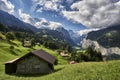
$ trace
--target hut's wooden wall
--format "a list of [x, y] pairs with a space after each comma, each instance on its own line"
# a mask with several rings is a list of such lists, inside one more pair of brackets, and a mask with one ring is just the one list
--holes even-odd
[[29, 56], [29, 57], [24, 59], [18, 63], [17, 62], [17, 66], [16, 73], [21, 74], [33, 74], [44, 73], [48, 73], [52, 72], [52, 68], [51, 70], [52, 64], [51, 66], [49, 65], [48, 64], [48, 63], [40, 59], [35, 56]]

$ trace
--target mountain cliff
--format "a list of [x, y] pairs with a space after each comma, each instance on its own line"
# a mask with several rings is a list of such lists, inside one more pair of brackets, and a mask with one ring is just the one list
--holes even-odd
[[120, 47], [120, 24], [112, 26], [111, 26], [107, 28], [96, 31], [91, 31], [93, 32], [88, 33], [87, 38], [88, 39], [95, 41], [96, 41], [101, 45], [104, 47], [108, 48], [113, 47]]
[[102, 29], [97, 31], [93, 31], [89, 33], [88, 32], [87, 38], [82, 41], [82, 47], [85, 48], [89, 47], [90, 46], [97, 50], [98, 51], [100, 51], [101, 52], [103, 56], [108, 56], [105, 58], [110, 59], [120, 59], [120, 25], [119, 24], [117, 25], [111, 26], [107, 28]]

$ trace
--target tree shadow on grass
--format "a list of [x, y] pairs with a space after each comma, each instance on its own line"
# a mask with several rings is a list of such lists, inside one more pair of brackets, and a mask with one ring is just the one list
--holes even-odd
[[17, 51], [22, 52], [20, 49], [16, 49]]
[[63, 68], [64, 70], [64, 67], [60, 67], [62, 68], [55, 69], [53, 73], [55, 73], [62, 70]]
[[19, 46], [15, 43], [11, 41], [8, 41], [9, 44], [13, 45], [18, 47]]
[[12, 52], [10, 53], [16, 56], [18, 56], [18, 55], [15, 51], [11, 50], [8, 51]]
[[40, 77], [45, 76], [50, 74], [51, 73], [47, 74], [10, 74], [8, 75], [19, 77]]

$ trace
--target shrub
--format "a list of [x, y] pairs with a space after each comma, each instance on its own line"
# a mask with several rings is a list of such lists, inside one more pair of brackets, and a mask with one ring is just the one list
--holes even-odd
[[71, 54], [70, 60], [73, 60], [78, 62], [85, 61], [102, 61], [103, 60], [101, 52], [98, 52], [90, 47], [88, 48], [87, 48], [85, 52], [78, 52], [80, 53], [75, 52]]
[[0, 31], [0, 39], [6, 39], [6, 38]]
[[90, 59], [87, 60], [92, 61], [102, 61], [103, 59], [102, 60], [102, 56], [101, 52], [97, 52], [96, 50], [92, 49], [92, 47], [88, 47], [85, 53], [85, 54], [90, 56]]
[[6, 35], [7, 40], [14, 40], [15, 38], [15, 37], [14, 33], [10, 32], [7, 32]]
[[14, 49], [14, 46], [11, 46], [8, 48], [13, 49]]

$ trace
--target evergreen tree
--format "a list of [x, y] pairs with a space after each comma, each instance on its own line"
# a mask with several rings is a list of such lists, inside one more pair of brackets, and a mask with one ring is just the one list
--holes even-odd
[[36, 45], [36, 43], [35, 39], [31, 39], [31, 45], [32, 47]]

